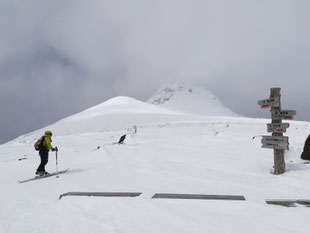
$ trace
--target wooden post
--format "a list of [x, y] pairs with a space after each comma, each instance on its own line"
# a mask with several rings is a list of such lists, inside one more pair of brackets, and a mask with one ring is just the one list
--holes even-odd
[[[279, 174], [283, 174], [285, 172], [285, 168], [284, 149], [274, 149], [274, 174], [279, 175]], [[278, 97], [279, 99], [279, 106], [276, 107], [272, 106], [271, 108], [272, 122], [273, 123], [282, 123], [282, 119], [280, 118], [275, 118], [275, 117], [272, 112], [274, 112], [272, 110], [281, 110], [281, 99], [280, 101], [281, 96], [280, 92], [281, 88], [271, 88], [270, 91], [270, 98], [273, 98]], [[278, 132], [274, 132], [273, 134], [272, 132], [272, 136], [283, 136], [283, 133]]]
[[67, 192], [69, 193], [65, 193], [59, 196], [59, 200], [66, 196], [85, 196], [102, 197], [137, 197], [141, 195], [143, 193], [139, 192], [140, 193], [136, 192], [135, 193], [127, 192]]
[[157, 193], [151, 198], [154, 199], [191, 199], [210, 200], [240, 200], [244, 201], [246, 200], [244, 196], [236, 195], [212, 195], [194, 194], [185, 194], [167, 193]]

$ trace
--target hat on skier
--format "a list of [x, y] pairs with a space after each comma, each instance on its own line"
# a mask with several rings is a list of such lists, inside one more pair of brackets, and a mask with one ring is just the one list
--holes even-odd
[[45, 136], [52, 136], [52, 132], [50, 131], [45, 131]]

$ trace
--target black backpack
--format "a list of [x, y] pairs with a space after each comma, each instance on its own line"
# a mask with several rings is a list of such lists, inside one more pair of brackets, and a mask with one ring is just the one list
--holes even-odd
[[43, 144], [45, 137], [43, 136], [37, 140], [34, 145], [35, 150], [38, 151], [43, 147]]

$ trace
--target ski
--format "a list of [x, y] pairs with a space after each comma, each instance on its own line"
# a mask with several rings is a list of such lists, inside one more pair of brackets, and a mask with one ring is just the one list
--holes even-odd
[[69, 171], [69, 169], [65, 169], [67, 170], [64, 170], [57, 172], [50, 173], [46, 175], [40, 176], [36, 176], [36, 177], [24, 180], [17, 181], [20, 183], [24, 183], [27, 182], [41, 179], [46, 178], [53, 176], [54, 176], [65, 173]]

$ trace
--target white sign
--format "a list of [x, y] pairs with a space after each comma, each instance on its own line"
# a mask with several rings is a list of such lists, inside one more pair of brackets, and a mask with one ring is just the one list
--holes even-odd
[[263, 142], [274, 143], [288, 143], [288, 139], [290, 139], [286, 136], [262, 136], [262, 144]]
[[262, 148], [266, 148], [277, 149], [289, 150], [289, 144], [287, 143], [276, 143], [268, 142], [264, 141], [263, 143], [262, 141]]
[[287, 128], [289, 128], [290, 124], [288, 123], [271, 123], [267, 124], [267, 132], [285, 133]]
[[294, 110], [272, 110], [272, 117], [275, 118], [280, 118], [289, 120], [294, 118], [293, 117], [295, 114], [296, 116], [296, 111]]
[[279, 107], [280, 105], [280, 101], [279, 97], [276, 97], [272, 98], [261, 100], [258, 101], [258, 104], [261, 105], [261, 108], [268, 108], [273, 106], [274, 107]]
[[290, 139], [286, 136], [263, 136], [261, 141], [262, 143], [262, 147], [265, 148], [269, 148], [280, 149], [289, 150], [289, 146], [288, 139]]

